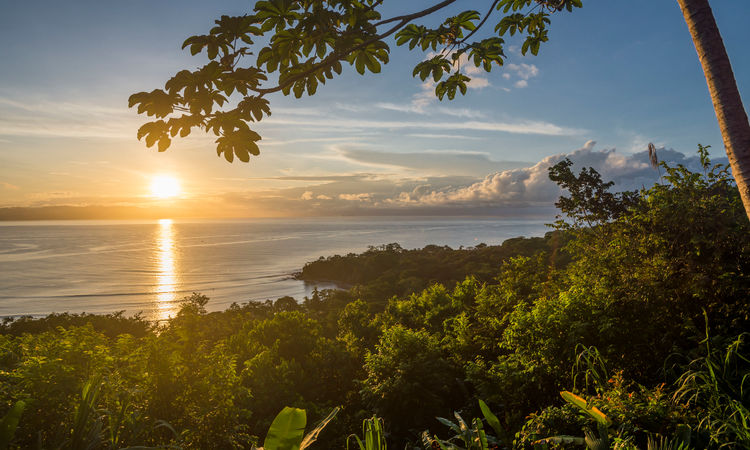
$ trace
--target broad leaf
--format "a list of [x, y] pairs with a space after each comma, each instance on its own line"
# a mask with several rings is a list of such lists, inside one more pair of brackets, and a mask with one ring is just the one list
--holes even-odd
[[6, 449], [9, 445], [13, 438], [21, 416], [26, 405], [24, 401], [17, 401], [10, 410], [0, 421], [0, 450]]
[[264, 441], [264, 450], [299, 450], [303, 439], [306, 422], [306, 412], [302, 409], [289, 407], [285, 407], [276, 417], [269, 428], [267, 435]]

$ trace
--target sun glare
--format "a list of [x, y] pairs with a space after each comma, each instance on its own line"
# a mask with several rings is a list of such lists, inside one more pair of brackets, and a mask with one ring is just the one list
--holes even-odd
[[179, 183], [176, 178], [169, 176], [158, 175], [160, 176], [154, 176], [150, 184], [151, 195], [154, 197], [163, 199], [175, 197], [180, 194], [180, 188]]

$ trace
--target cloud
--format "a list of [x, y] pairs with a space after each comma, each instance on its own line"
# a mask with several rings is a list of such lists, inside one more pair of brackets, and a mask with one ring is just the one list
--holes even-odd
[[[309, 185], [257, 192], [240, 192], [221, 196], [224, 204], [215, 206], [216, 211], [235, 211], [237, 215], [318, 216], [345, 215], [486, 215], [521, 218], [535, 217], [551, 220], [556, 212], [553, 205], [561, 194], [559, 187], [548, 178], [548, 171], [551, 166], [566, 158], [572, 159], [574, 172], [584, 167], [593, 167], [601, 174], [603, 179], [615, 181], [615, 190], [633, 190], [654, 185], [660, 174], [650, 166], [647, 152], [621, 154], [614, 149], [595, 149], [595, 141], [589, 141], [579, 149], [551, 155], [536, 163], [529, 163], [479, 176], [379, 176], [303, 177]], [[377, 163], [401, 164], [416, 168], [418, 160], [428, 166], [434, 158], [475, 160], [486, 164], [493, 161], [484, 153], [427, 151], [430, 157], [418, 153], [401, 155], [393, 153], [381, 153], [355, 149], [349, 151], [348, 156]], [[662, 148], [658, 150], [659, 158], [672, 164], [682, 164], [694, 170], [700, 169], [697, 157], [688, 157], [676, 151]]]
[[[436, 82], [433, 79], [429, 78], [420, 85], [420, 91], [413, 95], [409, 103], [401, 104], [390, 103], [386, 102], [378, 103], [374, 106], [383, 109], [409, 113], [424, 114], [442, 114], [468, 118], [481, 118], [485, 115], [474, 110], [436, 106], [437, 100], [435, 93]], [[463, 53], [456, 62], [456, 66], [460, 68], [460, 72], [468, 76], [470, 80], [467, 84], [468, 89], [483, 89], [490, 86], [489, 80], [484, 76], [486, 72], [469, 61], [467, 54]], [[429, 52], [426, 56], [426, 60], [436, 56], [435, 52]], [[450, 54], [447, 59], [451, 59]]]
[[527, 166], [528, 162], [510, 161], [493, 161], [487, 153], [470, 151], [432, 151], [410, 152], [393, 152], [351, 148], [338, 148], [339, 153], [345, 158], [355, 163], [378, 167], [397, 168], [412, 170], [421, 174], [431, 174], [440, 175], [444, 174], [481, 176], [489, 170], [503, 170]]
[[477, 121], [473, 120], [445, 122], [431, 121], [397, 121], [340, 118], [281, 118], [275, 116], [267, 120], [267, 124], [295, 126], [309, 126], [324, 129], [358, 129], [362, 130], [385, 129], [466, 130], [509, 133], [514, 134], [528, 134], [554, 136], [575, 136], [585, 134], [586, 130], [558, 125], [547, 122], [530, 120], [513, 122], [491, 121]]
[[341, 141], [354, 142], [360, 140], [361, 136], [337, 136], [333, 137], [311, 138], [285, 139], [287, 140], [273, 139], [263, 139], [263, 146], [283, 146], [302, 143], [335, 142], [343, 142]]
[[482, 140], [482, 137], [473, 136], [462, 134], [451, 134], [429, 133], [411, 133], [406, 136], [413, 137], [421, 138], [438, 139], [448, 139], [471, 140]]
[[[562, 153], [550, 156], [530, 167], [507, 170], [494, 173], [477, 182], [463, 187], [425, 192], [412, 192], [393, 199], [389, 202], [394, 205], [400, 202], [409, 205], [419, 204], [435, 206], [459, 205], [463, 206], [500, 205], [514, 206], [523, 205], [550, 205], [559, 197], [561, 190], [548, 177], [548, 171], [550, 167], [566, 158], [573, 162], [573, 170], [579, 170], [584, 167], [592, 167], [600, 173], [603, 179], [615, 181], [615, 190], [635, 190], [653, 185], [658, 179], [659, 173], [649, 165], [648, 155], [646, 151], [628, 155], [617, 153], [614, 149], [594, 150], [595, 142], [589, 141], [581, 148], [569, 153]], [[682, 164], [693, 169], [700, 167], [696, 157], [686, 158], [684, 154], [668, 149], [661, 149], [657, 152], [661, 160], [674, 164]]]
[[490, 82], [486, 77], [487, 72], [483, 70], [483, 68], [475, 66], [470, 60], [467, 53], [462, 53], [457, 62], [461, 70], [460, 71], [471, 78], [467, 85], [468, 88], [473, 89], [482, 89], [490, 86]]
[[435, 106], [432, 101], [434, 94], [431, 90], [419, 97], [408, 104], [399, 104], [387, 102], [375, 103], [375, 107], [391, 111], [424, 115], [429, 115], [440, 114], [449, 116], [473, 119], [479, 119], [487, 116], [479, 111], [466, 108], [456, 108], [441, 106]]
[[506, 71], [502, 75], [503, 79], [510, 80], [515, 77], [517, 79], [513, 84], [514, 87], [519, 88], [524, 88], [528, 86], [528, 80], [539, 75], [539, 68], [533, 64], [520, 63], [522, 64], [511, 63], [504, 66]]
[[373, 196], [371, 193], [359, 193], [357, 194], [339, 194], [338, 198], [344, 200], [350, 201], [367, 202], [371, 201]]
[[[548, 179], [548, 168], [565, 158], [571, 158], [575, 172], [587, 166], [595, 167], [604, 180], [614, 180], [616, 190], [633, 190], [653, 185], [660, 175], [649, 164], [647, 152], [620, 153], [613, 149], [597, 149], [593, 140], [578, 149], [551, 155], [535, 163], [495, 161], [487, 153], [466, 151], [382, 152], [359, 148], [343, 148], [338, 150], [340, 157], [366, 165], [394, 168], [383, 173], [353, 173], [338, 175], [293, 175], [265, 178], [271, 180], [295, 181], [282, 188], [269, 187], [264, 191], [250, 190], [211, 196], [207, 195], [184, 200], [186, 210], [200, 210], [201, 214], [240, 217], [288, 216], [383, 215], [487, 215], [524, 218], [533, 216], [551, 220], [555, 213], [553, 205], [561, 193], [557, 185]], [[143, 199], [82, 198], [77, 192], [55, 192], [38, 193], [35, 204], [80, 205], [123, 203], [141, 204]], [[680, 163], [696, 171], [700, 167], [697, 157], [687, 157], [673, 149], [658, 149], [658, 157], [672, 165]], [[0, 191], [9, 187], [0, 182]], [[454, 173], [450, 176], [430, 175]]]
[[468, 82], [467, 87], [473, 89], [479, 89], [483, 88], [491, 86], [490, 85], [489, 80], [486, 78], [478, 77], [474, 77]]
[[[358, 174], [344, 175], [332, 175], [310, 176], [298, 176], [294, 175], [271, 177], [254, 177], [248, 179], [255, 180], [267, 180], [290, 181], [313, 182], [324, 182], [347, 181], [356, 181], [375, 178], [380, 175], [365, 173], [356, 173]], [[245, 180], [241, 178], [240, 180]]]
[[141, 120], [125, 108], [115, 108], [94, 104], [63, 102], [37, 101], [30, 100], [22, 102], [6, 97], [0, 97], [0, 135], [13, 136], [63, 137], [68, 138], [100, 138], [133, 139]]
[[[437, 105], [438, 101], [434, 91], [436, 84], [433, 80], [429, 79], [421, 84], [421, 88], [419, 92], [413, 95], [409, 103], [400, 104], [389, 102], [381, 102], [374, 104], [378, 108], [393, 111], [424, 115], [432, 115], [439, 114], [457, 117], [476, 119], [486, 117], [483, 113], [476, 110], [465, 108], [446, 107]], [[467, 86], [474, 89], [488, 86], [489, 84], [486, 79], [480, 78], [475, 78]]]
[[514, 72], [516, 76], [523, 80], [527, 80], [534, 77], [538, 76], [540, 70], [533, 64], [528, 64], [524, 63], [518, 64], [510, 63], [505, 66], [507, 70]]

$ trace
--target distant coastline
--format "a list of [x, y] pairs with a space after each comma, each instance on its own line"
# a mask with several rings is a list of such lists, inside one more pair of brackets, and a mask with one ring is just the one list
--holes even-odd
[[0, 221], [60, 220], [81, 220], [134, 219], [157, 219], [167, 217], [179, 218], [187, 216], [160, 208], [148, 208], [128, 206], [66, 206], [18, 207], [0, 207]]
[[[55, 206], [26, 206], [0, 207], [0, 222], [17, 221], [70, 220], [151, 220], [167, 218], [178, 219], [210, 218], [223, 219], [301, 217], [295, 214], [285, 213], [268, 216], [229, 215], [225, 217], [213, 214], [195, 214], [200, 211], [188, 208], [149, 206], [151, 207], [89, 205], [85, 206], [57, 205]], [[302, 217], [469, 217], [476, 218], [487, 217], [507, 219], [536, 220], [553, 220], [556, 211], [552, 205], [528, 206], [468, 208], [464, 210], [433, 208], [391, 209], [356, 209], [332, 211], [328, 214]]]

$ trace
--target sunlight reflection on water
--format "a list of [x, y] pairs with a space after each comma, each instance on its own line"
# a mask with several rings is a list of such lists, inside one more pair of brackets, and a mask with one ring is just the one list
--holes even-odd
[[178, 281], [176, 267], [176, 256], [174, 238], [173, 221], [170, 219], [161, 219], [159, 222], [159, 229], [156, 239], [157, 280], [155, 290], [156, 296], [156, 311], [155, 315], [157, 320], [162, 321], [176, 314], [178, 305], [176, 301]]

